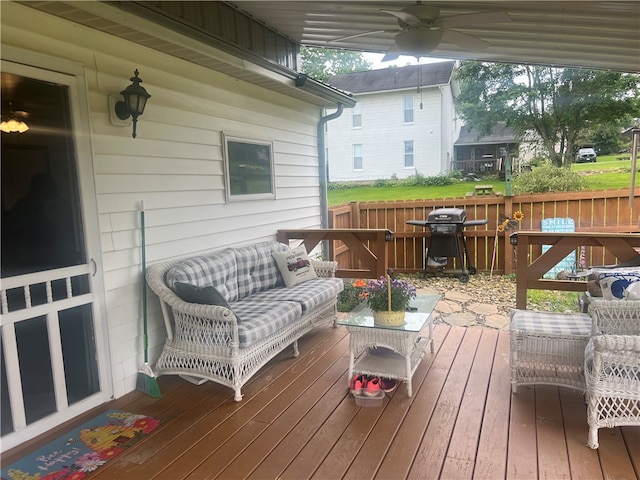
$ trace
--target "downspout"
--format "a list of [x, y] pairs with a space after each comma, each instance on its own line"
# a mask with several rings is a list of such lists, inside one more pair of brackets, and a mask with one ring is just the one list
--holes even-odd
[[320, 118], [317, 128], [319, 172], [320, 192], [321, 224], [321, 228], [329, 228], [328, 223], [328, 201], [327, 186], [328, 182], [327, 167], [327, 162], [325, 154], [325, 137], [324, 132], [326, 123], [329, 121], [341, 116], [343, 112], [343, 103], [337, 103], [337, 111], [329, 115]]

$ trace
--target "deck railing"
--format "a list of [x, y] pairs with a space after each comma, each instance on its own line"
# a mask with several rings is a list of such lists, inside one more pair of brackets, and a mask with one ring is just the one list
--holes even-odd
[[[586, 288], [583, 281], [550, 279], [543, 279], [543, 275], [569, 254], [584, 246], [603, 248], [621, 262], [630, 262], [636, 265], [640, 257], [640, 235], [636, 234], [608, 233], [569, 233], [521, 231], [512, 235], [513, 242], [517, 244], [516, 248], [518, 261], [516, 279], [516, 308], [526, 309], [527, 299], [527, 289], [534, 289], [584, 292]], [[533, 246], [540, 248], [544, 245], [551, 246], [545, 252], [538, 256], [532, 256]]]
[[[386, 243], [389, 267], [400, 273], [416, 273], [422, 271], [425, 265], [425, 251], [429, 241], [429, 229], [406, 224], [408, 220], [425, 220], [433, 209], [449, 207], [465, 209], [468, 220], [487, 219], [488, 224], [464, 229], [464, 234], [470, 259], [477, 271], [501, 274], [511, 274], [516, 272], [515, 250], [509, 243], [508, 236], [510, 232], [497, 232], [504, 215], [511, 217], [516, 210], [524, 212], [524, 219], [518, 225], [517, 230], [530, 231], [541, 231], [541, 223], [544, 218], [573, 218], [578, 233], [640, 233], [640, 188], [636, 188], [631, 206], [628, 189], [563, 193], [532, 194], [511, 196], [493, 195], [474, 196], [450, 199], [384, 202], [357, 202], [329, 208], [329, 226], [333, 229], [387, 229], [393, 232], [393, 240]], [[584, 266], [613, 264], [618, 261], [614, 253], [599, 245], [590, 245], [584, 252]], [[337, 260], [341, 269], [355, 268], [356, 258], [352, 251], [341, 247], [333, 249], [333, 260]], [[542, 245], [531, 248], [532, 259], [542, 254]]]

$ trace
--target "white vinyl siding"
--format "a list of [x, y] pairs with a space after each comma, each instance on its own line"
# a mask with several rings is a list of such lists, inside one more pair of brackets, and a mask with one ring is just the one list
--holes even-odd
[[[339, 117], [327, 122], [326, 146], [328, 150], [329, 172], [329, 182], [354, 181], [368, 181], [392, 177], [405, 178], [418, 172], [426, 176], [434, 176], [446, 171], [448, 166], [446, 153], [453, 150], [453, 128], [449, 123], [454, 114], [449, 112], [454, 105], [446, 99], [451, 89], [436, 87], [424, 87], [421, 95], [424, 106], [423, 110], [415, 110], [414, 124], [404, 124], [403, 98], [407, 95], [407, 91], [391, 91], [357, 95], [356, 99], [361, 106], [364, 121], [362, 129], [352, 129], [352, 117], [347, 110]], [[405, 169], [404, 146], [403, 141], [412, 139], [414, 143], [414, 167]], [[363, 170], [357, 170], [353, 168], [353, 144], [363, 145]]]
[[[141, 259], [139, 211], [142, 200], [146, 210], [147, 263], [151, 263], [204, 250], [274, 239], [278, 229], [321, 227], [320, 191], [318, 166], [317, 129], [320, 113], [317, 107], [127, 41], [44, 13], [15, 2], [2, 2], [3, 44], [29, 50], [51, 58], [62, 58], [82, 66], [87, 78], [89, 122], [92, 152], [79, 158], [81, 162], [92, 162], [98, 215], [101, 257], [95, 259], [104, 275], [105, 292], [101, 292], [107, 314], [109, 352], [115, 398], [134, 390], [138, 371], [143, 362], [141, 328]], [[276, 198], [257, 202], [225, 202], [225, 176], [222, 131], [235, 135], [265, 139], [273, 144]], [[136, 67], [151, 97], [138, 123], [136, 139], [131, 138], [131, 126], [115, 126], [110, 121], [108, 96], [123, 91]], [[149, 332], [150, 364], [154, 364], [165, 341], [166, 333], [158, 303], [151, 297], [149, 303]]]
[[414, 140], [406, 140], [403, 142], [404, 146], [404, 168], [415, 168], [414, 147]]

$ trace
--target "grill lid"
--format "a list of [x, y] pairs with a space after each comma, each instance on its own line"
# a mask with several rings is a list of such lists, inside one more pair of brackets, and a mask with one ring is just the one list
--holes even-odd
[[439, 208], [441, 209], [436, 209], [429, 213], [427, 220], [428, 223], [464, 223], [466, 220], [466, 211], [462, 209], [456, 208]]

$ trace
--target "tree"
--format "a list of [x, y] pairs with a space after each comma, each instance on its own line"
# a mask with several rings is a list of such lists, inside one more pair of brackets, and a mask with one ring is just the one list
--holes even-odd
[[372, 63], [364, 59], [363, 54], [360, 52], [320, 48], [301, 47], [300, 52], [302, 72], [306, 73], [316, 79], [325, 82], [332, 76], [338, 74], [366, 71], [370, 69]]
[[574, 148], [579, 139], [607, 124], [614, 124], [624, 118], [640, 115], [640, 76], [635, 74], [523, 65], [494, 64], [468, 61], [461, 64], [456, 73], [461, 92], [456, 101], [457, 112], [471, 126], [479, 130], [482, 135], [489, 134], [498, 121], [503, 121], [521, 135], [528, 131], [535, 131], [553, 164], [558, 166], [571, 164]]

